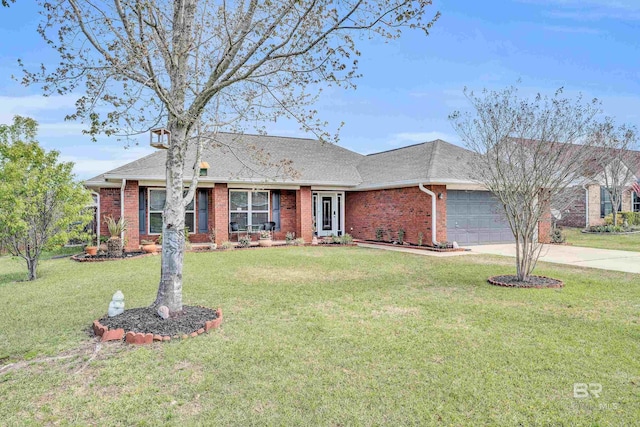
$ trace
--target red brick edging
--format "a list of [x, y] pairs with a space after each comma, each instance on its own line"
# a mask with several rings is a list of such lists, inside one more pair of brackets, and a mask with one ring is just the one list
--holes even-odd
[[126, 343], [139, 345], [146, 344], [150, 344], [153, 342], [170, 341], [172, 339], [184, 339], [197, 336], [212, 329], [217, 329], [221, 324], [223, 317], [221, 308], [216, 309], [217, 318], [213, 320], [205, 322], [204, 328], [201, 328], [189, 334], [170, 336], [166, 336], [148, 333], [138, 333], [131, 331], [125, 333], [124, 329], [111, 329], [101, 324], [98, 319], [93, 322], [93, 330], [96, 336], [101, 336], [101, 342], [110, 341], [116, 341], [124, 339]]
[[560, 288], [564, 287], [564, 283], [560, 280], [552, 278], [545, 276], [529, 276], [532, 277], [537, 277], [541, 278], [554, 280], [559, 283], [548, 285], [529, 285], [519, 286], [512, 284], [498, 281], [493, 278], [499, 276], [491, 276], [487, 281], [491, 284], [497, 286], [507, 287], [514, 288], [536, 288], [540, 289], [545, 288]]

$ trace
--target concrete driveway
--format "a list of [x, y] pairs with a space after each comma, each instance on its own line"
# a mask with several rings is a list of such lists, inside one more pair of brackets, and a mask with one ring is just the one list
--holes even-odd
[[[541, 252], [540, 261], [577, 266], [640, 274], [640, 252], [599, 249], [564, 245], [545, 245]], [[495, 244], [489, 245], [470, 246], [471, 253], [490, 254], [515, 257], [515, 244]]]

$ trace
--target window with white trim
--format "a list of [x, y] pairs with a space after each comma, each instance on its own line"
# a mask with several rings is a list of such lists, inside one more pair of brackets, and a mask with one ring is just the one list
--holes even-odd
[[[148, 189], [148, 204], [149, 208], [148, 213], [149, 234], [162, 234], [163, 212], [166, 201], [166, 191], [163, 189]], [[196, 232], [195, 224], [195, 196], [194, 198], [185, 209], [185, 227], [189, 228], [189, 233], [192, 234]]]
[[248, 226], [256, 227], [269, 221], [270, 204], [269, 191], [229, 190], [229, 198], [230, 222], [237, 222], [240, 230], [246, 230]]

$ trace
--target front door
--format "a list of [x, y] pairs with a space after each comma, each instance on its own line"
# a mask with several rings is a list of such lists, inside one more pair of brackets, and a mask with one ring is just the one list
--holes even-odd
[[342, 230], [341, 224], [342, 218], [342, 201], [343, 194], [319, 192], [314, 194], [315, 216], [315, 231], [319, 237], [335, 235], [334, 236], [340, 235]]

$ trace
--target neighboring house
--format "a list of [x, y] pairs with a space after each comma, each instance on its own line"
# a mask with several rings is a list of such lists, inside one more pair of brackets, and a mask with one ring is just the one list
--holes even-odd
[[[217, 142], [206, 146], [202, 155], [203, 164], [209, 164], [209, 169], [202, 171], [196, 196], [187, 209], [186, 220], [192, 242], [207, 242], [209, 230], [215, 229], [217, 244], [235, 237], [229, 233], [229, 222], [237, 222], [242, 230], [270, 221], [276, 222], [275, 239], [283, 239], [288, 231], [310, 242], [314, 234], [320, 237], [348, 233], [359, 239], [376, 239], [376, 229], [383, 229], [385, 238], [389, 233], [395, 239], [399, 230], [405, 230], [404, 241], [428, 244], [433, 242], [456, 241], [461, 245], [513, 241], [513, 236], [496, 200], [474, 180], [474, 154], [466, 149], [438, 140], [369, 155], [362, 155], [337, 146], [309, 139], [221, 133], [216, 136]], [[123, 215], [128, 220], [127, 249], [137, 248], [141, 239], [153, 239], [161, 233], [164, 196], [166, 150], [159, 150], [150, 155], [87, 180], [84, 184], [98, 195], [99, 233], [107, 234], [104, 215], [113, 215], [116, 219]], [[193, 149], [185, 162], [185, 187], [189, 184], [195, 157]], [[547, 236], [549, 224], [541, 224], [540, 236]]]
[[[613, 206], [605, 186], [605, 181], [601, 173], [595, 172], [585, 176], [591, 176], [584, 185], [570, 188], [572, 196], [567, 206], [557, 210], [561, 212], [561, 219], [557, 221], [558, 225], [574, 227], [585, 227], [601, 225], [605, 224], [605, 217], [613, 212]], [[637, 185], [640, 181], [640, 152], [630, 152], [636, 155], [629, 156], [633, 160], [633, 164], [627, 166], [635, 173], [627, 184], [628, 188], [623, 192], [621, 205], [616, 209], [620, 212], [640, 212], [640, 189]], [[588, 166], [585, 170], [591, 169]]]

